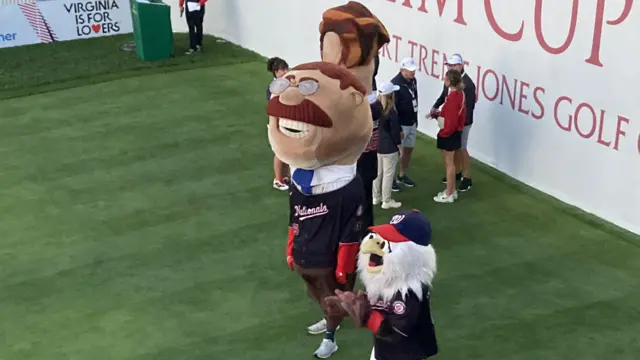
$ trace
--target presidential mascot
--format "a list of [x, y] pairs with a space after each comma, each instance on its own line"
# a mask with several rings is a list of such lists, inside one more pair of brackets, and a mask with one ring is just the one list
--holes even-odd
[[337, 290], [336, 295], [325, 299], [330, 314], [347, 314], [355, 320], [357, 326], [367, 328], [373, 333], [374, 345], [370, 360], [423, 360], [437, 354], [438, 350], [434, 326], [431, 314], [430, 301], [431, 284], [436, 272], [436, 254], [431, 242], [431, 226], [426, 217], [417, 210], [399, 212], [386, 224], [371, 227], [370, 232], [364, 239], [360, 248], [358, 263], [358, 272], [366, 291], [356, 294]]
[[306, 284], [308, 294], [320, 305], [325, 315], [320, 322], [309, 327], [307, 332], [326, 335], [313, 355], [319, 358], [328, 358], [339, 349], [334, 335], [345, 315], [339, 314], [331, 315], [326, 312], [325, 298], [334, 294], [336, 290], [349, 291], [353, 289], [359, 244], [366, 230], [363, 220], [365, 197], [363, 181], [356, 171], [356, 163], [366, 146], [372, 132], [369, 106], [366, 100], [366, 87], [356, 76], [345, 68], [329, 62], [313, 62], [296, 66], [281, 78], [274, 80], [270, 87], [272, 95], [267, 107], [269, 118], [269, 141], [277, 157], [291, 166], [289, 234], [286, 251], [286, 261], [292, 271], [296, 271]]
[[325, 334], [314, 355], [319, 358], [328, 358], [338, 350], [335, 333], [346, 314], [329, 314], [324, 299], [335, 294], [336, 290], [353, 291], [359, 244], [368, 226], [372, 225], [371, 186], [373, 171], [360, 176], [359, 160], [372, 141], [374, 123], [368, 98], [372, 91], [372, 81], [376, 57], [381, 46], [389, 41], [389, 36], [379, 20], [362, 4], [354, 2], [327, 10], [323, 15], [319, 29], [322, 61], [297, 65], [281, 78], [274, 80], [270, 86], [272, 96], [267, 105], [269, 141], [276, 156], [291, 166], [290, 207], [286, 260], [290, 269], [298, 274], [306, 285], [308, 295], [319, 304], [324, 314], [322, 320], [308, 327], [307, 331], [312, 334]]

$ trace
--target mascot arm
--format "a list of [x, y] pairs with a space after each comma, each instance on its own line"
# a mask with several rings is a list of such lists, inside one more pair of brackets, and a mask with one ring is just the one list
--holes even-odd
[[366, 322], [366, 326], [373, 332], [377, 339], [393, 342], [407, 337], [410, 331], [418, 320], [420, 313], [420, 301], [412, 296], [408, 295], [406, 301], [399, 299], [391, 302], [391, 308], [389, 312], [383, 312], [372, 310]]
[[356, 205], [342, 213], [349, 215], [343, 227], [344, 231], [339, 243], [337, 257], [336, 279], [342, 284], [346, 283], [347, 274], [355, 272], [360, 242], [363, 236], [363, 198], [358, 198], [352, 203]]
[[293, 203], [290, 196], [290, 212], [287, 243], [286, 253], [286, 257], [287, 263], [291, 270], [293, 270], [293, 248], [294, 240], [298, 226], [298, 224], [294, 223], [293, 218], [294, 220]]
[[293, 255], [293, 242], [295, 235], [295, 228], [291, 225], [288, 230], [288, 237], [286, 253], [287, 257], [292, 257]]

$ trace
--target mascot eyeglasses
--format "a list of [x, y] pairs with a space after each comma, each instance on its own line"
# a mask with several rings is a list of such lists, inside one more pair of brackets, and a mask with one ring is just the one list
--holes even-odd
[[280, 78], [274, 80], [270, 85], [269, 89], [273, 95], [279, 95], [291, 87], [297, 87], [302, 95], [307, 96], [315, 94], [319, 88], [319, 84], [316, 80], [310, 79], [301, 79], [301, 82], [296, 83], [295, 79], [290, 80], [285, 78]]

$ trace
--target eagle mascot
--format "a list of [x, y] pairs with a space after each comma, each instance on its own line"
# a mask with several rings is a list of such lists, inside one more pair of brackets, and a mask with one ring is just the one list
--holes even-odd
[[417, 210], [398, 212], [389, 223], [370, 227], [370, 233], [365, 236], [360, 248], [358, 262], [358, 274], [367, 291], [359, 293], [336, 291], [336, 295], [326, 299], [331, 313], [340, 313], [352, 317], [358, 327], [368, 328], [373, 334], [374, 344], [370, 360], [423, 360], [438, 354], [438, 349], [430, 302], [432, 281], [436, 273], [436, 254], [431, 242], [431, 227], [427, 218]]

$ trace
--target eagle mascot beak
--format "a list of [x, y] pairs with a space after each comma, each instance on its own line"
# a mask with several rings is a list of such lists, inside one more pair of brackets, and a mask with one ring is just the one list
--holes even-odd
[[398, 292], [405, 294], [410, 290], [421, 299], [423, 286], [430, 286], [437, 271], [436, 253], [431, 243], [431, 226], [427, 218], [417, 210], [402, 211], [393, 216], [389, 223], [369, 227], [370, 233], [366, 235], [361, 243], [358, 259], [358, 268], [359, 276], [366, 289], [370, 299], [382, 298], [387, 301]]
[[373, 274], [380, 273], [384, 267], [384, 263], [385, 249], [389, 248], [388, 242], [375, 233], [371, 233], [363, 241], [360, 251], [362, 260], [368, 260], [366, 267], [366, 271]]

